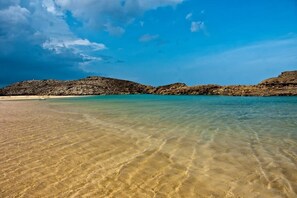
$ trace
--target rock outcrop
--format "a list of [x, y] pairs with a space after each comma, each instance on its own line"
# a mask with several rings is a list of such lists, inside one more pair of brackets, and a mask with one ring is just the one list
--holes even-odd
[[297, 84], [297, 71], [286, 71], [288, 72], [283, 72], [277, 77], [267, 79], [261, 82], [259, 85], [272, 86], [291, 86], [289, 85], [296, 86]]
[[297, 71], [288, 71], [282, 73], [277, 77], [268, 79], [263, 81], [257, 85], [237, 85], [229, 86], [211, 85], [189, 86], [184, 85], [186, 84], [179, 83], [163, 86], [155, 88], [153, 92], [154, 94], [171, 95], [215, 95], [238, 96], [297, 96]]
[[88, 77], [83, 79], [77, 80], [68, 81], [46, 80], [35, 80], [19, 82], [6, 87], [1, 90], [2, 95], [100, 95], [125, 94], [143, 94], [148, 92], [146, 91], [152, 88], [152, 87], [129, 81], [109, 78], [101, 77]]
[[2, 89], [0, 89], [0, 95], [102, 95], [125, 94], [147, 94], [170, 95], [216, 95], [239, 96], [297, 96], [297, 71], [282, 72], [278, 77], [266, 79], [257, 85], [236, 85], [230, 86], [210, 85], [188, 86], [183, 83], [176, 83], [168, 85], [156, 87], [149, 86], [129, 81], [102, 77], [88, 77], [83, 79], [68, 81], [46, 80], [37, 80], [25, 81], [13, 84]]

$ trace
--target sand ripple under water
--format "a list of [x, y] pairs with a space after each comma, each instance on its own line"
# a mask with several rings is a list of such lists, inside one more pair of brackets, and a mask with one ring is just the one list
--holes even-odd
[[252, 125], [244, 112], [239, 112], [236, 121], [232, 120], [232, 113], [225, 120], [220, 113], [221, 118], [208, 116], [208, 112], [201, 109], [201, 114], [206, 115], [192, 119], [191, 108], [179, 118], [169, 118], [162, 116], [124, 114], [120, 116], [114, 116], [112, 110], [107, 113], [111, 106], [105, 107], [106, 112], [93, 109], [85, 110], [81, 107], [71, 107], [71, 105], [51, 103], [47, 101], [0, 101], [0, 197], [180, 197], [297, 197], [297, 155], [296, 120], [288, 118], [277, 124], [284, 132], [279, 134], [266, 123], [258, 123], [261, 128]]

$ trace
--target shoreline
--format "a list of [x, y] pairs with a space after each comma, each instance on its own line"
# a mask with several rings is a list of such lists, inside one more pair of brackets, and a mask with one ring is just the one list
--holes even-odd
[[[53, 99], [72, 98], [84, 97], [99, 96], [105, 96], [107, 95], [71, 95], [61, 96], [49, 95], [51, 96], [45, 95], [19, 95], [17, 96], [0, 96], [0, 101], [16, 101], [35, 100], [40, 100]], [[172, 94], [173, 95], [167, 94], [169, 95], [165, 94], [113, 94], [108, 96], [113, 96], [132, 95], [142, 95], [161, 96], [208, 96], [212, 97], [213, 96], [232, 97], [258, 97], [262, 98], [271, 97], [297, 97], [296, 95], [202, 95], [184, 94], [180, 94], [176, 95]]]
[[74, 96], [76, 95], [70, 96], [52, 96], [42, 95], [38, 96], [34, 95], [28, 95], [24, 96], [0, 96], [0, 101], [8, 101], [25, 100], [41, 100], [52, 99], [65, 98], [82, 97], [86, 97], [84, 96]]

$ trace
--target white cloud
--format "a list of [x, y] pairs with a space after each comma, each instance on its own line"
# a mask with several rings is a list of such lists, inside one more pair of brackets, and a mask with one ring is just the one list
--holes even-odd
[[54, 39], [50, 39], [43, 43], [43, 48], [52, 50], [56, 52], [56, 53], [60, 53], [65, 49], [71, 49], [75, 51], [80, 51], [81, 46], [82, 47], [86, 47], [90, 49], [95, 51], [107, 49], [105, 45], [101, 43], [91, 42], [89, 40], [85, 39], [74, 39], [64, 40]]
[[188, 13], [185, 18], [187, 20], [191, 20], [193, 14], [192, 13]]
[[77, 40], [72, 40], [64, 41], [64, 45], [67, 47], [78, 46], [86, 46], [91, 48], [96, 51], [98, 50], [102, 50], [107, 48], [106, 47], [105, 45], [101, 43], [91, 42], [87, 39], [75, 39]]
[[130, 2], [137, 3], [138, 3], [143, 10], [155, 9], [159, 7], [172, 6], [176, 6], [176, 5], [181, 3], [185, 0], [149, 0], [151, 1], [145, 0], [140, 0], [136, 1], [130, 0]]
[[185, 0], [122, 0], [90, 0], [78, 1], [74, 2], [70, 0], [55, 0], [56, 4], [64, 10], [69, 11], [73, 14], [73, 16], [83, 21], [89, 25], [94, 27], [99, 28], [103, 26], [113, 20], [113, 25], [117, 26], [121, 26], [126, 25], [133, 20], [138, 16], [149, 10], [158, 9], [156, 8], [169, 6], [173, 7], [183, 2]]
[[12, 24], [21, 23], [26, 23], [30, 14], [30, 12], [28, 9], [18, 6], [20, 5], [14, 5], [16, 6], [11, 6], [6, 9], [0, 10], [0, 22]]
[[146, 35], [142, 35], [139, 39], [140, 42], [149, 42], [155, 40], [159, 38], [159, 35], [155, 35], [145, 34]]
[[89, 66], [93, 64], [91, 63], [97, 63], [103, 61], [103, 58], [99, 57], [96, 57], [88, 55], [82, 53], [80, 54], [79, 54], [82, 58], [85, 61], [80, 63], [79, 64], [79, 68], [83, 71], [88, 73], [89, 71]]
[[200, 21], [193, 21], [191, 24], [190, 31], [193, 32], [199, 32], [200, 30], [204, 30], [205, 27], [204, 22]]
[[[2, 12], [8, 16], [2, 18], [8, 18], [13, 21], [23, 21], [21, 22], [29, 21], [28, 25], [33, 32], [32, 38], [37, 36], [38, 38], [42, 37], [44, 40], [40, 45], [45, 49], [49, 49], [54, 51], [57, 53], [62, 53], [66, 50], [70, 51], [76, 55], [78, 55], [77, 53], [81, 51], [97, 51], [106, 49], [106, 47], [103, 43], [91, 42], [87, 39], [82, 39], [77, 36], [70, 30], [68, 25], [62, 16], [64, 14], [57, 7], [53, 0], [31, 0], [29, 6], [26, 8], [20, 7], [19, 5], [15, 6], [10, 6], [7, 10], [1, 11], [0, 9], [0, 17]], [[28, 30], [28, 27], [24, 28]]]
[[96, 57], [88, 55], [81, 53], [80, 55], [83, 59], [83, 60], [87, 62], [92, 61], [100, 61], [104, 60], [100, 57]]
[[[81, 38], [73, 33], [66, 22], [65, 13], [55, 2], [55, 0], [21, 0], [0, 0], [0, 63], [3, 68], [0, 74], [0, 79], [10, 82], [32, 78], [65, 78], [85, 75], [80, 66], [83, 64], [90, 67], [90, 64], [96, 65], [104, 59], [103, 55], [100, 55], [101, 50], [107, 49], [105, 45], [99, 42], [96, 42]], [[14, 69], [18, 71], [13, 77], [9, 77]], [[111, 61], [114, 58], [110, 57]]]
[[104, 25], [105, 27], [105, 31], [107, 31], [110, 35], [119, 36], [123, 34], [124, 32], [125, 34], [125, 29], [121, 28], [123, 27], [118, 26], [114, 26], [109, 23], [108, 23]]
[[42, 5], [48, 12], [53, 14], [57, 16], [63, 16], [63, 12], [58, 8], [57, 7], [54, 1], [52, 0], [43, 0]]

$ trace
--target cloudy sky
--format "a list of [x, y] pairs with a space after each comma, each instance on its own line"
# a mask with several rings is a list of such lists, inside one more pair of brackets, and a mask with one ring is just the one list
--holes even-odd
[[0, 0], [0, 87], [19, 80], [40, 79], [75, 79], [93, 75], [98, 75], [126, 79], [153, 85], [160, 85], [180, 81], [190, 85], [211, 83], [226, 84], [252, 84], [286, 70], [297, 70], [297, 0], [291, 0], [194, 0], [44, 0]]

